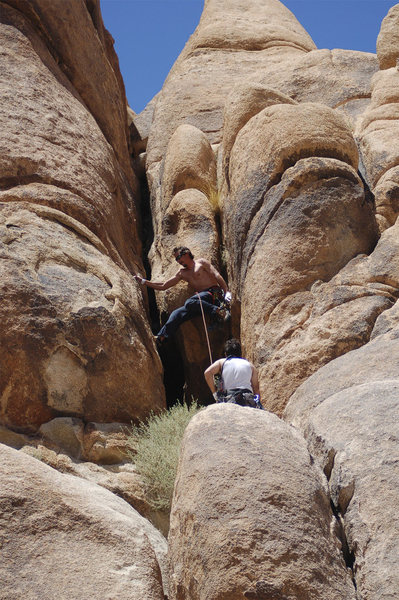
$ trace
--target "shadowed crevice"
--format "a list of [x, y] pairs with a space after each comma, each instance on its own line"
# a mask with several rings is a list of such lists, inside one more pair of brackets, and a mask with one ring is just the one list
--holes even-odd
[[330, 503], [334, 519], [334, 527], [335, 533], [339, 540], [340, 541], [342, 554], [346, 566], [351, 572], [351, 577], [355, 590], [357, 590], [357, 585], [355, 575], [355, 563], [356, 559], [354, 550], [350, 548], [348, 542], [343, 521], [342, 516], [338, 508], [334, 504], [330, 499]]
[[[167, 406], [169, 408], [178, 402], [183, 402], [184, 392], [185, 376], [183, 362], [178, 346], [172, 338], [164, 347], [158, 350], [164, 370], [163, 381], [165, 389]], [[142, 174], [139, 178], [140, 192], [140, 211], [142, 236], [142, 260], [145, 271], [145, 277], [150, 280], [151, 278], [151, 265], [148, 257], [154, 236], [149, 186], [146, 175]], [[157, 333], [161, 326], [161, 316], [156, 301], [155, 291], [151, 288], [147, 287], [148, 303], [148, 314], [151, 327], [153, 334]]]

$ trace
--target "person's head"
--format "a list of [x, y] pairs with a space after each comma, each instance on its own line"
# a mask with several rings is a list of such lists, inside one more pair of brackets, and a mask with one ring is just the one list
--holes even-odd
[[181, 246], [173, 249], [173, 252], [175, 259], [181, 266], [186, 267], [190, 266], [192, 261], [193, 261], [194, 257], [189, 248], [187, 247]]
[[225, 356], [232, 356], [236, 357], [241, 358], [241, 345], [238, 339], [234, 338], [227, 340], [225, 344], [224, 349]]

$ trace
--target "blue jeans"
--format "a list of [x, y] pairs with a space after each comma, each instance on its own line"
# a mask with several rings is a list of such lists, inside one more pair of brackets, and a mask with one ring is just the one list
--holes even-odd
[[[166, 338], [173, 336], [182, 323], [192, 319], [201, 314], [200, 301], [196, 294], [187, 300], [183, 306], [173, 311], [170, 315], [167, 321], [157, 334], [158, 336], [162, 336]], [[208, 291], [203, 291], [199, 293], [204, 313], [209, 314], [215, 314], [219, 306], [212, 303], [212, 294]]]

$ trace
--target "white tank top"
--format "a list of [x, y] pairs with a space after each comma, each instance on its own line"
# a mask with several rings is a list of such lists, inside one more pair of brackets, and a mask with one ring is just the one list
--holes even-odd
[[253, 392], [251, 383], [252, 373], [252, 369], [251, 365], [247, 360], [240, 358], [230, 358], [226, 360], [222, 366], [222, 372], [223, 386], [225, 391], [235, 388], [248, 389]]

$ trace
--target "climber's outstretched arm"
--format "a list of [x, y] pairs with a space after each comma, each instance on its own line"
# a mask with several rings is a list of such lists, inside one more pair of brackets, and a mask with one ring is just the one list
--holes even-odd
[[175, 276], [171, 278], [164, 282], [158, 282], [150, 281], [142, 277], [138, 274], [134, 275], [134, 279], [143, 285], [152, 288], [156, 290], [166, 290], [172, 287], [181, 281], [182, 279], [180, 272], [178, 272]]

